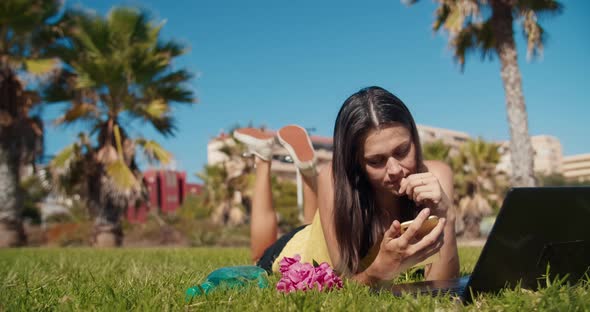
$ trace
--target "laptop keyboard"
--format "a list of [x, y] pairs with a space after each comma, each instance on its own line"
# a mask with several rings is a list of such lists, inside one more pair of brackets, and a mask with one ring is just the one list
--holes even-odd
[[465, 288], [464, 286], [459, 286], [457, 287], [446, 288], [436, 289], [427, 289], [419, 291], [420, 296], [421, 295], [429, 295], [433, 297], [450, 295], [451, 296], [462, 296], [464, 292]]
[[430, 296], [434, 297], [439, 296], [457, 296], [462, 297], [465, 293], [466, 288], [470, 278], [468, 275], [460, 278], [451, 280], [427, 281], [393, 285], [387, 288], [395, 295], [400, 296], [406, 293], [423, 296]]

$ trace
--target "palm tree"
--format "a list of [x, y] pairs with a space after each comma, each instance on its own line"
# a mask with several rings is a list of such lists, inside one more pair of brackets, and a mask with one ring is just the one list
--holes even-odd
[[[449, 43], [454, 52], [455, 58], [464, 68], [466, 55], [470, 52], [480, 51], [484, 57], [489, 56], [494, 52], [499, 57], [501, 65], [501, 75], [504, 85], [507, 115], [509, 123], [511, 139], [510, 144], [512, 171], [511, 180], [512, 186], [534, 186], [535, 182], [533, 166], [533, 151], [528, 132], [528, 120], [522, 88], [521, 76], [517, 60], [517, 54], [514, 36], [513, 21], [520, 21], [527, 39], [528, 59], [542, 52], [544, 39], [546, 35], [537, 18], [543, 15], [560, 13], [563, 7], [558, 1], [552, 0], [437, 0], [439, 5], [435, 13], [436, 17], [433, 28], [436, 32], [442, 28], [449, 32]], [[405, 0], [411, 4], [418, 0]]]
[[132, 8], [117, 7], [111, 10], [106, 17], [80, 11], [68, 11], [64, 15], [75, 24], [68, 33], [69, 40], [53, 52], [61, 56], [66, 65], [56, 87], [47, 92], [47, 100], [51, 102], [67, 101], [69, 109], [55, 122], [63, 126], [82, 121], [89, 129], [89, 133], [81, 133], [78, 141], [63, 150], [54, 160], [51, 165], [57, 179], [69, 181], [86, 200], [91, 214], [95, 220], [93, 243], [97, 246], [117, 246], [121, 244], [122, 238], [120, 219], [122, 212], [133, 202], [144, 199], [146, 195], [135, 159], [136, 148], [141, 146], [149, 159], [165, 163], [171, 160], [171, 155], [154, 141], [140, 137], [132, 138], [126, 129], [131, 121], [138, 120], [150, 124], [160, 133], [165, 136], [173, 135], [175, 129], [170, 107], [174, 103], [195, 103], [195, 97], [186, 85], [192, 75], [184, 69], [177, 70], [172, 67], [172, 60], [184, 53], [186, 48], [176, 42], [159, 40], [161, 25], [149, 19], [148, 13]]
[[451, 151], [451, 147], [447, 145], [441, 140], [438, 140], [430, 142], [426, 142], [422, 144], [422, 148], [423, 156], [425, 160], [438, 160], [446, 162], [449, 162], [449, 155]]
[[500, 194], [505, 187], [501, 173], [497, 172], [496, 167], [500, 159], [499, 146], [493, 143], [488, 143], [480, 138], [474, 140], [470, 140], [463, 144], [460, 149], [459, 154], [451, 159], [451, 164], [454, 174], [454, 178], [455, 196], [454, 201], [457, 208], [457, 231], [464, 234], [465, 237], [475, 237], [479, 236], [479, 224], [484, 216], [491, 214], [492, 210], [492, 204], [500, 199]]
[[231, 138], [227, 138], [219, 150], [224, 155], [224, 159], [221, 163], [205, 166], [204, 171], [196, 175], [204, 182], [204, 202], [212, 212], [211, 215], [211, 221], [216, 224], [239, 224], [245, 222], [245, 214], [235, 205], [236, 195], [240, 197], [241, 203], [247, 211], [250, 195], [248, 190], [253, 181], [253, 176], [249, 174], [252, 167], [252, 162], [242, 157], [246, 148], [239, 142]]
[[[39, 93], [26, 89], [25, 80], [33, 75], [48, 77], [48, 73], [52, 72], [58, 63], [54, 58], [45, 58], [45, 51], [59, 35], [59, 18], [55, 18], [59, 11], [61, 1], [55, 0], [2, 0], [0, 4], [0, 247], [23, 245], [27, 241], [22, 225], [23, 193], [20, 185], [25, 166], [34, 166], [35, 159], [43, 153], [43, 127], [40, 117], [30, 115], [31, 108], [40, 103]], [[35, 82], [38, 88], [44, 85], [45, 79], [39, 79]], [[47, 23], [50, 18], [55, 20], [51, 23]]]

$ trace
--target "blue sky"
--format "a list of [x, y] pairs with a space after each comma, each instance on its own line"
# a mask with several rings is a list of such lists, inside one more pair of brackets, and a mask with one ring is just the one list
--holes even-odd
[[[74, 2], [68, 0], [68, 5], [81, 5], [105, 15], [113, 5], [136, 5], [149, 10], [157, 19], [166, 21], [162, 34], [164, 39], [174, 39], [189, 45], [191, 50], [174, 64], [196, 73], [191, 85], [200, 102], [191, 106], [177, 106], [174, 111], [178, 121], [178, 131], [175, 137], [163, 138], [145, 124], [133, 123], [129, 132], [158, 140], [177, 158], [176, 168], [188, 171], [189, 180], [197, 181], [194, 173], [201, 171], [206, 162], [206, 144], [213, 137], [237, 124], [245, 125], [251, 123], [275, 129], [293, 122], [315, 130], [315, 135], [331, 136], [336, 115], [343, 101], [363, 86], [379, 85], [399, 96], [409, 107], [418, 123], [461, 131], [490, 140], [509, 140], [509, 134], [498, 59], [482, 61], [479, 55], [471, 55], [463, 74], [453, 59], [444, 34], [434, 34], [431, 29], [436, 4], [432, 1], [421, 1], [410, 8], [395, 0], [355, 1], [288, 1], [280, 0], [248, 1], [232, 0], [124, 1], [90, 0]], [[590, 96], [588, 90], [590, 86], [590, 1], [564, 1], [566, 8], [561, 16], [541, 18], [541, 22], [549, 34], [543, 58], [529, 63], [526, 59], [526, 46], [519, 27], [516, 34], [523, 85], [529, 120], [529, 130], [532, 135], [545, 134], [559, 137], [565, 155], [590, 153]], [[46, 141], [47, 154], [53, 154], [72, 142], [79, 129], [49, 126]], [[58, 105], [44, 110], [48, 125], [62, 108]]]

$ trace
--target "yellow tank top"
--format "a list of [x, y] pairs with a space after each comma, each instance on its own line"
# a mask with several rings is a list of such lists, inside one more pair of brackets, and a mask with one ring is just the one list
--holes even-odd
[[[313, 261], [319, 263], [326, 262], [333, 267], [329, 254], [320, 219], [319, 211], [316, 211], [312, 223], [295, 234], [287, 243], [279, 255], [273, 263], [272, 272], [279, 272], [279, 262], [285, 257], [293, 257], [299, 253], [302, 262], [313, 263]], [[375, 244], [369, 251], [367, 255], [361, 260], [360, 265], [361, 271], [367, 268], [374, 260], [379, 251], [379, 244]]]

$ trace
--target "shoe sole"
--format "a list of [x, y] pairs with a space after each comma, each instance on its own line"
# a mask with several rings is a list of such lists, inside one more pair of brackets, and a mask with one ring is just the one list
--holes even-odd
[[248, 128], [239, 129], [234, 131], [233, 136], [239, 141], [247, 145], [253, 145], [253, 146], [265, 144], [265, 141], [275, 138], [271, 135], [268, 135], [257, 129]]
[[282, 128], [278, 131], [277, 135], [279, 142], [291, 153], [289, 154], [294, 154], [296, 158], [296, 162], [298, 161], [302, 163], [314, 161], [314, 151], [309, 138], [305, 129], [295, 125], [290, 125]]

